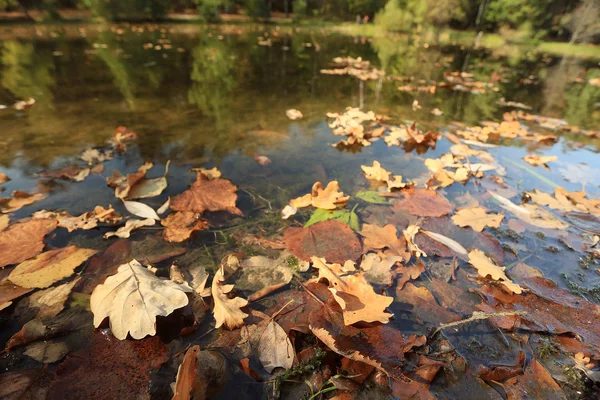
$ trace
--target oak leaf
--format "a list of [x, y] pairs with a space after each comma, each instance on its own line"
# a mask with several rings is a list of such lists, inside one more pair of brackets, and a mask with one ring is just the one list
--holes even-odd
[[176, 379], [174, 386], [174, 395], [171, 400], [190, 400], [195, 383], [198, 360], [198, 354], [200, 350], [200, 346], [196, 345], [188, 349], [184, 357], [183, 361], [178, 368]]
[[126, 221], [125, 225], [121, 227], [115, 232], [108, 232], [103, 235], [105, 239], [115, 236], [121, 238], [129, 238], [132, 231], [145, 226], [153, 226], [156, 221], [152, 218], [148, 218], [143, 220], [134, 219]]
[[223, 324], [228, 329], [234, 329], [244, 325], [244, 319], [249, 315], [240, 310], [247, 305], [248, 301], [240, 297], [230, 298], [226, 295], [233, 290], [234, 285], [230, 284], [224, 284], [225, 278], [223, 265], [215, 273], [212, 284], [212, 294], [214, 301], [214, 305], [213, 312], [216, 323], [215, 328], [220, 328]]
[[110, 321], [110, 327], [113, 334], [118, 340], [124, 340], [129, 332], [134, 339], [141, 339], [149, 335], [153, 337], [156, 333], [156, 316], [168, 316], [176, 309], [186, 306], [188, 302], [187, 292], [193, 291], [186, 285], [181, 285], [169, 280], [160, 279], [134, 259], [130, 262], [120, 266], [116, 274], [108, 277], [105, 282], [94, 289], [90, 299], [91, 310], [94, 315], [94, 326], [98, 327], [107, 316]]
[[415, 242], [415, 236], [418, 232], [420, 228], [414, 224], [410, 224], [403, 232], [404, 237], [405, 237], [409, 252], [415, 255], [416, 258], [427, 257], [427, 254], [419, 248], [419, 247]]
[[29, 205], [35, 202], [46, 198], [48, 194], [41, 193], [31, 194], [21, 191], [17, 190], [12, 193], [12, 197], [0, 198], [0, 213], [8, 213], [16, 211], [27, 205]]
[[389, 319], [392, 315], [384, 310], [393, 302], [393, 298], [376, 294], [372, 287], [367, 281], [362, 273], [358, 273], [350, 275], [338, 276], [336, 272], [341, 272], [341, 266], [338, 264], [327, 265], [323, 260], [317, 257], [312, 257], [313, 266], [319, 269], [319, 280], [325, 278], [329, 283], [330, 289], [336, 301], [342, 309], [344, 321], [345, 325], [351, 325], [359, 321], [388, 323]]
[[43, 250], [44, 246], [43, 239], [45, 235], [55, 229], [57, 224], [56, 221], [45, 219], [33, 219], [25, 222], [21, 222], [11, 225], [0, 233], [0, 267], [19, 263], [37, 255]]
[[559, 158], [556, 156], [542, 156], [528, 155], [523, 158], [523, 160], [533, 166], [540, 166], [540, 165], [547, 169], [549, 169], [547, 163], [554, 161], [555, 161]]
[[365, 174], [365, 177], [370, 180], [378, 181], [382, 182], [386, 182], [390, 179], [391, 173], [380, 166], [382, 165], [377, 161], [373, 161], [373, 166], [370, 167], [365, 165], [361, 165], [361, 168]]
[[233, 214], [240, 215], [243, 213], [236, 207], [237, 194], [236, 193], [237, 187], [227, 180], [218, 178], [210, 180], [202, 174], [198, 174], [197, 179], [191, 186], [192, 187], [179, 195], [172, 198], [170, 206], [172, 210], [181, 211], [189, 211], [197, 213], [202, 213], [205, 211], [227, 211]]
[[207, 221], [199, 217], [199, 214], [187, 211], [180, 211], [169, 215], [169, 216], [161, 221], [161, 224], [166, 228], [163, 232], [163, 238], [170, 242], [181, 242], [186, 240], [191, 236], [192, 232], [205, 229], [209, 226]]
[[509, 290], [516, 294], [520, 294], [524, 291], [519, 285], [512, 282], [505, 274], [505, 267], [498, 266], [481, 251], [477, 249], [473, 249], [468, 255], [470, 264], [477, 269], [480, 276], [485, 277], [489, 275], [492, 279], [498, 281], [502, 284]]
[[452, 218], [455, 224], [461, 227], [469, 226], [477, 232], [481, 232], [486, 226], [495, 228], [499, 227], [504, 216], [503, 214], [487, 214], [485, 210], [481, 207], [477, 207], [473, 208], [459, 210]]
[[364, 238], [364, 248], [372, 250], [380, 250], [386, 248], [388, 248], [393, 251], [397, 256], [402, 256], [406, 262], [410, 258], [410, 252], [407, 251], [407, 245], [404, 237], [397, 238], [397, 231], [396, 227], [390, 224], [380, 227], [376, 225], [368, 224], [364, 224], [361, 232], [360, 233]]
[[118, 170], [114, 170], [111, 177], [106, 178], [107, 185], [110, 187], [115, 189], [115, 197], [122, 199], [126, 199], [133, 187], [145, 177], [147, 171], [152, 168], [153, 164], [151, 163], [146, 163], [138, 168], [137, 172], [129, 174], [125, 176], [121, 174]]
[[97, 250], [81, 248], [74, 246], [68, 246], [68, 247], [45, 252], [30, 260], [24, 261], [12, 270], [8, 277], [10, 281], [24, 288], [45, 288], [62, 279], [72, 275], [75, 269], [90, 257], [98, 252]]

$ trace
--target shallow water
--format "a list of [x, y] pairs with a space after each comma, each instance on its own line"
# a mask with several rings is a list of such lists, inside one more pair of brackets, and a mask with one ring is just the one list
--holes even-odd
[[[200, 234], [185, 244], [189, 252], [179, 260], [184, 266], [201, 262], [213, 269], [225, 253], [242, 250], [226, 237], [232, 228], [271, 236], [285, 227], [278, 214], [289, 200], [308, 192], [315, 181], [338, 180], [343, 191], [351, 195], [370, 188], [359, 167], [378, 159], [385, 168], [410, 180], [424, 181], [424, 158], [436, 158], [449, 151], [450, 143], [444, 139], [426, 153], [406, 152], [400, 147], [387, 147], [383, 140], [351, 153], [330, 146], [338, 140], [327, 126], [326, 112], [342, 112], [348, 105], [390, 116], [395, 121], [417, 122], [421, 127], [453, 133], [461, 126], [477, 125], [483, 121], [501, 121], [503, 113], [513, 109], [497, 104], [501, 97], [533, 107], [529, 113], [558, 118], [587, 130], [600, 130], [600, 88], [585, 84], [585, 78], [599, 72], [596, 62], [553, 57], [524, 51], [518, 54], [467, 48], [450, 44], [425, 43], [414, 37], [374, 38], [351, 37], [324, 30], [268, 26], [199, 27], [194, 25], [72, 25], [31, 27], [14, 26], [0, 30], [0, 103], [8, 107], [0, 111], [0, 171], [13, 179], [2, 186], [6, 194], [16, 190], [47, 190], [50, 196], [10, 215], [13, 222], [41, 209], [66, 210], [76, 216], [97, 206], [112, 204], [119, 212], [126, 213], [104, 181], [115, 169], [129, 174], [146, 160], [156, 164], [149, 177], [162, 176], [167, 159], [172, 161], [165, 193], [145, 202], [157, 209], [169, 197], [183, 192], [194, 179], [189, 167], [216, 167], [239, 188], [238, 204], [245, 217], [215, 216], [211, 230]], [[575, 191], [583, 187], [591, 197], [600, 195], [598, 184], [600, 140], [573, 133], [561, 133], [558, 143], [547, 145], [502, 139], [498, 148], [487, 149], [506, 168], [505, 183], [519, 192], [536, 189], [553, 192], [553, 184]], [[496, 238], [559, 285], [596, 302], [600, 302], [600, 277], [594, 265], [583, 267], [582, 252], [569, 250], [558, 236], [528, 232], [516, 240], [504, 237], [501, 231], [491, 231]], [[443, 82], [443, 72], [467, 70], [486, 83], [494, 73], [501, 75], [498, 92], [479, 94], [439, 89], [436, 94], [398, 92], [399, 82], [391, 79], [363, 81], [347, 76], [332, 76], [319, 73], [337, 56], [361, 57], [391, 75]], [[78, 183], [59, 180], [50, 183], [40, 179], [38, 173], [72, 164], [87, 147], [104, 146], [119, 125], [137, 132], [140, 138], [106, 164], [103, 172]], [[48, 244], [61, 247], [68, 243], [105, 250], [110, 242], [99, 235], [111, 229], [66, 235], [64, 229], [51, 237]], [[559, 156], [549, 170], [527, 165], [520, 159], [530, 153]], [[357, 210], [362, 222], [385, 224], [388, 217], [377, 214], [377, 207], [360, 203]], [[470, 181], [466, 186], [456, 184], [444, 191], [453, 200], [468, 192], [486, 190]], [[24, 112], [13, 109], [12, 103], [34, 97], [35, 105]], [[284, 113], [292, 108], [301, 110], [305, 118], [291, 122]], [[407, 332], [423, 332], [421, 327], [398, 320], [397, 325]], [[264, 168], [254, 160], [254, 154], [266, 154], [273, 162]], [[1, 338], [6, 339], [20, 328], [4, 320], [7, 327]], [[151, 228], [131, 236], [137, 241], [155, 233]], [[436, 107], [444, 113], [438, 117], [429, 112]], [[422, 109], [411, 108], [416, 98]]]

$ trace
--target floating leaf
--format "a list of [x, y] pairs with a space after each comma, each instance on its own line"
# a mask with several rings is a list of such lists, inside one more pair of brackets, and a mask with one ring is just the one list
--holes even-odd
[[316, 208], [327, 210], [335, 210], [338, 206], [345, 205], [350, 196], [344, 196], [344, 193], [339, 191], [339, 185], [337, 181], [331, 181], [324, 190], [321, 182], [317, 182], [313, 185], [311, 193], [290, 201], [290, 206], [297, 208], [307, 207], [312, 204]]
[[10, 213], [18, 210], [27, 205], [29, 205], [35, 202], [43, 199], [47, 197], [47, 194], [41, 193], [31, 194], [21, 191], [14, 191], [12, 194], [12, 198], [0, 198], [0, 212], [5, 213]]
[[505, 267], [501, 267], [493, 263], [482, 251], [475, 249], [468, 254], [470, 264], [476, 268], [480, 276], [485, 277], [489, 275], [492, 279], [498, 281], [515, 294], [521, 294], [523, 290], [520, 286], [512, 282], [505, 274]]
[[143, 203], [135, 201], [123, 201], [125, 208], [132, 214], [144, 219], [148, 219], [150, 218], [156, 220], [160, 220], [160, 218], [157, 214], [156, 211], [149, 206]]
[[157, 277], [148, 269], [143, 267], [136, 259], [119, 267], [117, 274], [108, 277], [105, 282], [94, 289], [90, 299], [91, 310], [94, 315], [94, 326], [98, 327], [105, 318], [109, 317], [111, 330], [117, 339], [124, 340], [129, 332], [134, 339], [141, 339], [148, 335], [152, 336], [156, 334], [156, 316], [168, 316], [176, 309], [183, 307], [188, 304], [188, 298], [185, 292], [192, 292], [191, 288], [176, 283], [170, 280], [164, 280]]
[[154, 218], [150, 218], [143, 220], [130, 220], [126, 221], [125, 225], [114, 232], [108, 232], [104, 234], [104, 238], [106, 239], [111, 237], [116, 236], [120, 238], [129, 238], [132, 231], [139, 228], [146, 226], [151, 226], [155, 225], [156, 221]]
[[461, 227], [470, 226], [477, 232], [481, 232], [486, 226], [495, 228], [499, 227], [504, 216], [503, 214], [487, 214], [483, 208], [478, 207], [460, 210], [452, 216], [452, 219], [456, 225]]
[[379, 192], [373, 191], [358, 191], [355, 196], [360, 199], [369, 203], [376, 204], [388, 204], [388, 201], [383, 197], [379, 195]]
[[407, 244], [405, 238], [396, 236], [398, 233], [396, 227], [390, 224], [380, 227], [376, 225], [368, 224], [364, 224], [361, 232], [360, 233], [364, 238], [364, 244], [365, 248], [373, 250], [378, 250], [386, 248], [390, 249], [395, 254], [403, 257], [405, 261], [408, 261], [410, 254], [407, 250]]
[[198, 174], [197, 179], [191, 186], [192, 187], [179, 195], [172, 198], [170, 208], [177, 211], [189, 211], [199, 213], [206, 211], [227, 211], [233, 214], [240, 215], [243, 213], [235, 205], [237, 198], [236, 191], [237, 187], [227, 180], [218, 178], [210, 180], [202, 174]]
[[423, 189], [410, 189], [401, 193], [406, 197], [399, 202], [394, 204], [394, 208], [417, 216], [428, 216], [437, 217], [445, 215], [449, 213], [453, 210], [453, 205], [435, 191]]
[[166, 228], [163, 232], [163, 238], [170, 242], [181, 242], [186, 240], [191, 236], [192, 232], [205, 229], [209, 226], [207, 221], [199, 217], [199, 214], [193, 212], [183, 211], [171, 214], [160, 222]]
[[40, 173], [40, 176], [49, 178], [58, 179], [68, 179], [77, 182], [83, 181], [91, 172], [89, 168], [82, 168], [75, 165], [71, 165], [60, 169], [52, 171], [44, 172]]
[[318, 209], [314, 211], [310, 218], [303, 226], [308, 227], [316, 223], [328, 220], [336, 220], [344, 223], [348, 225], [352, 228], [356, 230], [360, 229], [358, 215], [354, 211], [355, 207], [351, 211], [347, 210], [339, 210], [331, 211], [322, 209]]
[[126, 197], [128, 199], [135, 199], [150, 198], [155, 197], [161, 194], [168, 185], [166, 177], [168, 173], [170, 163], [170, 159], [166, 164], [165, 168], [165, 172], [163, 176], [158, 178], [149, 179], [145, 178], [139, 180], [135, 184], [129, 191]]
[[461, 244], [446, 236], [433, 232], [428, 231], [421, 229], [420, 231], [432, 239], [446, 246], [455, 252], [464, 256], [467, 256], [467, 251]]
[[42, 219], [33, 219], [25, 222], [21, 222], [11, 225], [0, 233], [0, 267], [19, 263], [37, 255], [43, 250], [44, 246], [43, 240], [44, 236], [56, 228], [57, 222], [52, 220]]
[[290, 109], [286, 111], [286, 116], [291, 120], [295, 120], [300, 119], [304, 116], [303, 115], [299, 110], [295, 109]]

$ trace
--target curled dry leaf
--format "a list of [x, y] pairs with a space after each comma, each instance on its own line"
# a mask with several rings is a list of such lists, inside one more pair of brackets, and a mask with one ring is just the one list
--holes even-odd
[[208, 228], [209, 225], [207, 221], [199, 217], [198, 213], [186, 211], [180, 211], [169, 215], [169, 216], [161, 221], [161, 224], [166, 228], [163, 232], [163, 238], [170, 242], [181, 242], [186, 240], [191, 236], [192, 232], [202, 230]]
[[36, 292], [18, 303], [15, 310], [15, 315], [24, 315], [45, 321], [56, 316], [64, 309], [66, 301], [75, 285], [79, 282], [80, 278], [78, 277], [69, 282], [61, 285]]
[[168, 185], [166, 177], [168, 175], [170, 160], [165, 164], [165, 171], [162, 177], [155, 178], [149, 179], [144, 177], [138, 181], [130, 188], [129, 192], [126, 197], [128, 199], [135, 199], [150, 198], [155, 197], [161, 194]]
[[267, 372], [271, 373], [276, 368], [280, 367], [286, 369], [290, 369], [293, 365], [295, 354], [294, 349], [286, 333], [280, 325], [272, 320], [267, 324], [260, 338], [258, 345], [258, 352], [260, 361]]
[[556, 156], [542, 156], [528, 155], [523, 158], [523, 160], [533, 166], [539, 166], [541, 165], [547, 169], [549, 169], [547, 163], [554, 161], [555, 161], [559, 158]]
[[340, 264], [327, 265], [322, 259], [316, 257], [312, 257], [313, 266], [319, 269], [319, 280], [325, 278], [329, 283], [330, 289], [336, 301], [340, 306], [342, 310], [345, 325], [351, 325], [359, 321], [388, 323], [392, 314], [384, 310], [393, 302], [393, 298], [376, 294], [372, 287], [367, 281], [362, 273], [358, 273], [349, 275], [338, 276], [337, 272], [342, 272]]
[[307, 228], [288, 227], [284, 234], [286, 247], [291, 253], [300, 259], [308, 262], [312, 256], [321, 257], [330, 262], [336, 262], [343, 263], [347, 260], [357, 260], [362, 253], [362, 245], [359, 239], [352, 229], [348, 225], [338, 221], [332, 220], [328, 220], [313, 224]]
[[303, 115], [299, 110], [295, 109], [290, 109], [286, 111], [286, 116], [291, 120], [297, 120], [302, 118], [303, 116]]
[[66, 343], [56, 340], [45, 340], [36, 342], [30, 345], [25, 349], [24, 354], [39, 362], [46, 364], [54, 363], [60, 360], [69, 353], [70, 349]]
[[110, 187], [115, 189], [115, 196], [118, 198], [123, 199], [127, 198], [129, 194], [133, 187], [145, 177], [147, 171], [152, 168], [153, 164], [151, 163], [146, 163], [139, 167], [137, 172], [123, 176], [118, 170], [114, 170], [112, 177], [106, 178], [107, 185]]
[[435, 191], [423, 189], [409, 189], [402, 192], [405, 198], [394, 204], [394, 208], [417, 216], [427, 216], [436, 217], [443, 216], [449, 213], [453, 210], [453, 206], [448, 200], [437, 193]]
[[168, 316], [176, 309], [183, 307], [189, 303], [186, 293], [193, 290], [186, 285], [181, 285], [169, 280], [163, 280], [157, 277], [148, 269], [144, 267], [136, 260], [132, 261], [119, 267], [117, 274], [108, 277], [105, 282], [94, 289], [90, 299], [91, 310], [94, 315], [94, 326], [98, 327], [107, 316], [110, 321], [110, 328], [116, 338], [123, 341], [129, 332], [134, 339], [141, 339], [148, 335], [152, 336], [156, 334], [156, 316]]
[[189, 211], [199, 213], [206, 211], [227, 211], [233, 214], [242, 215], [242, 212], [236, 206], [237, 195], [236, 193], [237, 187], [227, 180], [218, 178], [211, 180], [201, 173], [199, 173], [196, 181], [190, 186], [192, 187], [179, 195], [172, 198], [170, 208], [177, 211]]
[[271, 161], [267, 156], [259, 154], [254, 154], [254, 158], [257, 163], [262, 166], [266, 166], [270, 164], [271, 162]]
[[504, 216], [503, 214], [487, 214], [485, 210], [481, 207], [477, 207], [473, 208], [459, 210], [452, 218], [455, 224], [461, 227], [470, 226], [477, 232], [481, 232], [486, 226], [495, 228], [499, 227]]
[[44, 172], [40, 173], [40, 176], [47, 178], [58, 179], [68, 179], [76, 182], [80, 182], [87, 178], [91, 172], [89, 168], [82, 168], [75, 165], [71, 165], [57, 170]]
[[110, 151], [106, 152], [102, 152], [97, 149], [88, 148], [81, 154], [80, 159], [86, 162], [90, 166], [97, 163], [101, 163], [112, 159], [112, 155]]
[[58, 222], [58, 226], [66, 229], [70, 232], [80, 229], [87, 230], [93, 229], [97, 227], [98, 223], [107, 223], [114, 224], [119, 222], [122, 218], [111, 206], [107, 209], [101, 206], [96, 206], [93, 211], [86, 212], [76, 217], [72, 216], [67, 212], [55, 212], [43, 210], [33, 213], [32, 216], [35, 219], [53, 219]]
[[405, 237], [409, 252], [413, 254], [418, 258], [423, 257], [427, 257], [427, 254], [419, 248], [419, 247], [415, 242], [415, 236], [419, 231], [420, 227], [414, 224], [410, 224], [403, 232], [404, 237]]
[[313, 185], [311, 194], [307, 194], [303, 196], [290, 201], [290, 207], [299, 208], [310, 206], [311, 204], [316, 208], [328, 210], [333, 210], [340, 206], [345, 205], [350, 196], [344, 196], [344, 193], [339, 191], [339, 185], [337, 181], [331, 181], [324, 190], [321, 182], [317, 182]]
[[25, 288], [18, 286], [7, 280], [0, 280], [0, 310], [6, 308], [12, 304], [12, 300], [14, 300], [25, 294], [30, 293], [33, 289], [29, 288]]
[[132, 231], [139, 228], [146, 226], [151, 226], [155, 225], [156, 221], [154, 218], [149, 218], [142, 220], [130, 220], [126, 221], [125, 225], [114, 232], [108, 232], [104, 234], [104, 238], [107, 239], [114, 236], [121, 238], [129, 238]]
[[377, 181], [383, 182], [387, 182], [390, 178], [391, 174], [392, 173], [382, 168], [380, 163], [377, 161], [373, 161], [373, 166], [369, 167], [370, 166], [361, 165], [361, 169], [362, 169], [367, 179]]
[[190, 400], [194, 388], [198, 361], [198, 354], [200, 351], [200, 346], [196, 345], [188, 349], [181, 364], [178, 368], [176, 379], [174, 386], [174, 394], [171, 400]]
[[566, 400], [567, 398], [561, 388], [546, 369], [538, 361], [534, 359], [530, 363], [525, 370], [524, 374], [509, 379], [503, 383], [499, 383], [505, 391], [509, 400], [514, 400], [532, 398], [541, 399]]
[[407, 262], [410, 257], [410, 253], [407, 249], [407, 243], [404, 236], [399, 238], [397, 236], [397, 231], [396, 227], [390, 224], [380, 227], [376, 225], [368, 224], [364, 224], [361, 232], [360, 233], [364, 238], [363, 242], [366, 249], [371, 250], [380, 250], [386, 248], [390, 249], [394, 254], [402, 257]]
[[156, 220], [160, 220], [160, 218], [157, 214], [156, 211], [149, 206], [143, 203], [135, 201], [123, 201], [123, 203], [128, 212], [132, 214], [141, 218], [148, 219], [150, 218]]
[[426, 235], [430, 238], [444, 245], [449, 248], [453, 251], [463, 256], [467, 256], [467, 251], [461, 244], [450, 238], [446, 236], [442, 235], [438, 233], [428, 231], [421, 229], [420, 232]]
[[212, 293], [214, 301], [214, 305], [213, 312], [216, 323], [215, 327], [218, 328], [224, 325], [228, 329], [234, 329], [243, 325], [244, 319], [249, 315], [240, 310], [247, 305], [248, 301], [240, 297], [230, 298], [226, 295], [231, 292], [234, 286], [231, 284], [224, 284], [225, 279], [223, 266], [220, 267], [215, 274], [212, 284]]
[[475, 249], [468, 254], [470, 264], [477, 269], [480, 276], [485, 277], [489, 275], [492, 279], [498, 281], [506, 287], [507, 289], [516, 294], [520, 294], [524, 291], [520, 286], [512, 282], [505, 274], [505, 267], [501, 267], [492, 262], [482, 251]]
[[291, 216], [295, 215], [297, 212], [297, 208], [293, 206], [288, 204], [282, 209], [281, 213], [282, 219], [287, 219]]
[[50, 251], [43, 253], [32, 259], [23, 262], [13, 269], [8, 277], [13, 283], [25, 288], [45, 288], [50, 286], [54, 283], [73, 274], [74, 270], [91, 256], [97, 253], [97, 250], [81, 248], [74, 246], [68, 246], [68, 247]]
[[43, 250], [44, 246], [43, 240], [44, 236], [55, 229], [57, 225], [56, 221], [45, 219], [33, 219], [23, 222], [19, 222], [12, 225], [0, 232], [0, 267], [19, 263], [37, 255]]
[[10, 213], [18, 210], [25, 206], [46, 198], [48, 194], [41, 193], [31, 194], [21, 191], [16, 191], [12, 192], [12, 197], [0, 198], [0, 213]]

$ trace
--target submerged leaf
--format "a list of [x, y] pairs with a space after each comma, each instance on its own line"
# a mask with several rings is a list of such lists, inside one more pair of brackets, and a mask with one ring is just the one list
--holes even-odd
[[504, 216], [503, 214], [487, 214], [483, 208], [479, 207], [474, 207], [476, 208], [464, 209], [459, 210], [452, 218], [455, 224], [461, 227], [470, 226], [477, 232], [481, 232], [486, 226], [495, 228], [499, 227]]
[[360, 229], [358, 215], [352, 210], [339, 210], [331, 211], [323, 209], [318, 209], [313, 212], [310, 218], [305, 224], [304, 227], [308, 227], [316, 223], [328, 220], [336, 220], [344, 223], [348, 225], [355, 230]]
[[242, 212], [236, 206], [237, 195], [236, 193], [237, 187], [227, 180], [218, 178], [210, 180], [202, 174], [198, 174], [197, 179], [191, 186], [192, 187], [179, 195], [172, 198], [170, 207], [174, 210], [179, 211], [189, 211], [198, 213], [219, 211], [227, 211], [236, 215], [242, 215]]
[[388, 201], [383, 197], [379, 195], [379, 192], [373, 191], [360, 191], [356, 193], [356, 197], [360, 199], [369, 203], [376, 204], [388, 204]]
[[482, 251], [475, 249], [468, 254], [470, 264], [477, 269], [480, 276], [485, 277], [489, 275], [492, 279], [498, 281], [515, 294], [520, 294], [523, 290], [520, 286], [512, 282], [505, 274], [505, 267], [501, 267], [493, 263]]

